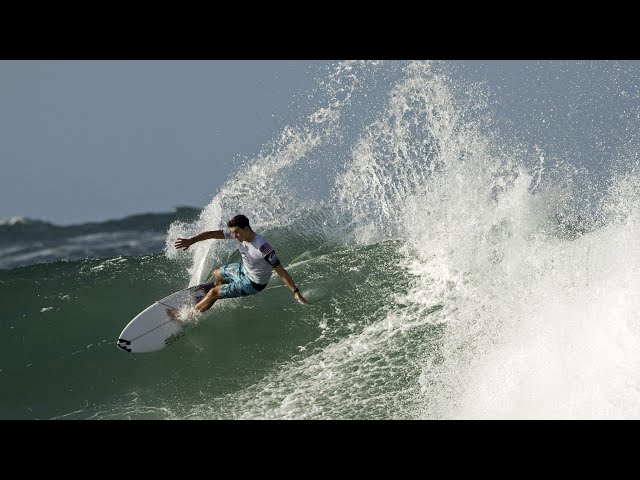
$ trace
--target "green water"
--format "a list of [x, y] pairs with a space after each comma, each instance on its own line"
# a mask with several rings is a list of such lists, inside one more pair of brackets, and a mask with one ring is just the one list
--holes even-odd
[[[268, 287], [257, 296], [220, 301], [189, 328], [187, 335], [162, 351], [146, 354], [126, 354], [114, 346], [120, 331], [137, 313], [156, 300], [188, 285], [185, 272], [177, 262], [165, 258], [162, 254], [94, 260], [57, 262], [0, 271], [0, 299], [5, 306], [0, 335], [2, 399], [0, 417], [7, 419], [96, 418], [279, 418], [278, 410], [288, 389], [308, 382], [313, 373], [314, 358], [383, 318], [394, 293], [406, 288], [407, 278], [401, 267], [396, 242], [365, 247], [305, 244], [287, 269], [313, 304], [305, 306], [296, 303], [282, 281], [274, 275]], [[418, 385], [401, 353], [395, 359], [391, 348], [378, 359], [375, 355], [350, 368], [364, 370], [373, 366], [369, 379], [378, 395], [394, 395]], [[388, 418], [390, 405], [354, 411], [354, 398], [365, 395], [354, 374], [351, 386], [341, 385], [343, 399], [331, 402], [330, 408], [322, 409], [323, 393], [314, 399], [302, 394], [314, 416], [345, 418]], [[276, 396], [256, 405], [257, 389], [273, 389]], [[284, 374], [287, 386], [279, 386], [278, 374]]]

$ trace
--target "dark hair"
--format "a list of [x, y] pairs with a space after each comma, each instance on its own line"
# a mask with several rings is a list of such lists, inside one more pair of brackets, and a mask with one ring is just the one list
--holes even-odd
[[243, 229], [246, 227], [249, 227], [249, 220], [246, 216], [242, 215], [237, 215], [230, 219], [227, 223], [227, 227], [237, 227]]

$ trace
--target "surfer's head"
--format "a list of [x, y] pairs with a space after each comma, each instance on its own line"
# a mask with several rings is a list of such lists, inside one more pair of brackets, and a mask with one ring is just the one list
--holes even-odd
[[242, 215], [236, 215], [227, 222], [227, 225], [229, 228], [233, 227], [237, 227], [243, 229], [247, 227], [250, 227], [249, 220], [246, 216]]
[[227, 222], [227, 226], [234, 235], [237, 240], [241, 241], [253, 241], [254, 236], [247, 217], [243, 215], [236, 215], [231, 219]]

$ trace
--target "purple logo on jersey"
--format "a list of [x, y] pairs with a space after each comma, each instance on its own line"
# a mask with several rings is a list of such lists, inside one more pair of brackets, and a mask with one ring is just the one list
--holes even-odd
[[268, 262], [272, 267], [276, 267], [280, 263], [278, 258], [276, 255], [275, 251], [272, 251], [269, 255], [265, 257]]

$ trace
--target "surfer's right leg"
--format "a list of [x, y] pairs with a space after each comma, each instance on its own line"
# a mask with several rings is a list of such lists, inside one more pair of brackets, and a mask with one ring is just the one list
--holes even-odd
[[244, 273], [241, 264], [237, 263], [230, 263], [232, 264], [224, 265], [214, 271], [214, 276], [216, 279], [216, 286], [210, 290], [207, 294], [201, 301], [197, 303], [195, 308], [202, 312], [208, 310], [219, 298], [233, 298], [255, 294], [258, 292]]
[[257, 294], [259, 292], [249, 278], [241, 264], [233, 264], [232, 265], [224, 267], [223, 274], [227, 274], [231, 282], [219, 286], [221, 298], [234, 298]]

